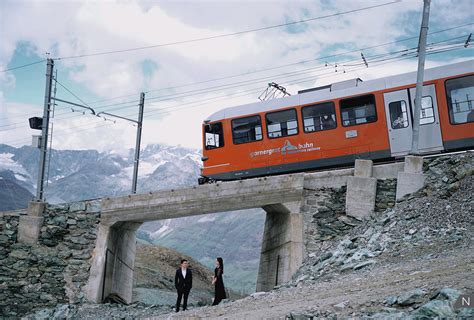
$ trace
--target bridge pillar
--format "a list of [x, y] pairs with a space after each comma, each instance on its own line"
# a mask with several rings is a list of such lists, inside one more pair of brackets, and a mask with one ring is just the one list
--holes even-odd
[[94, 252], [95, 259], [92, 265], [88, 285], [87, 294], [89, 300], [98, 303], [102, 302], [107, 297], [112, 294], [120, 296], [126, 303], [132, 303], [133, 278], [136, 247], [136, 242], [135, 233], [142, 223], [140, 222], [122, 222], [110, 227], [103, 225], [99, 226], [99, 231]]
[[367, 217], [374, 211], [376, 195], [377, 179], [372, 177], [373, 171], [373, 164], [371, 160], [362, 160], [358, 159], [355, 161], [354, 176], [349, 176], [347, 179], [346, 205], [345, 206], [347, 215], [349, 215], [357, 219], [361, 220]]
[[32, 201], [28, 203], [27, 216], [20, 216], [19, 220], [18, 237], [18, 243], [37, 244], [39, 237], [41, 228], [44, 220], [43, 215], [46, 206], [45, 202]]
[[423, 158], [416, 156], [406, 156], [404, 163], [404, 171], [398, 173], [397, 184], [396, 196], [396, 200], [400, 199], [404, 196], [415, 192], [419, 190], [424, 187], [425, 179], [423, 172]]
[[256, 290], [259, 291], [269, 291], [276, 285], [289, 281], [294, 273], [302, 263], [303, 257], [303, 218], [300, 212], [301, 201], [287, 203], [270, 205], [262, 207], [267, 212], [265, 223], [258, 276]]

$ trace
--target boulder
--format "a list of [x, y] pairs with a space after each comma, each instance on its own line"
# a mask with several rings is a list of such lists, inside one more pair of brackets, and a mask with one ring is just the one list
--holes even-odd
[[430, 319], [437, 318], [448, 318], [455, 317], [455, 314], [449, 302], [442, 300], [433, 300], [423, 305], [419, 308], [412, 314], [415, 318], [419, 318], [423, 319], [426, 318]]
[[415, 289], [402, 294], [402, 295], [398, 296], [397, 300], [397, 304], [403, 306], [408, 306], [413, 304], [422, 302], [422, 299], [425, 294], [424, 290], [419, 289]]

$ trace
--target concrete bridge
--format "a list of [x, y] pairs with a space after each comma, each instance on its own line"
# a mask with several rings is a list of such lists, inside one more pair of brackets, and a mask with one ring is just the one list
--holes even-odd
[[300, 211], [303, 189], [304, 176], [300, 174], [238, 181], [198, 186], [190, 188], [112, 198], [102, 199], [101, 220], [89, 281], [88, 296], [93, 301], [100, 302], [102, 298], [112, 292], [118, 294], [127, 301], [132, 301], [133, 271], [135, 255], [135, 232], [143, 222], [175, 218], [253, 208], [263, 208], [267, 213], [257, 286], [259, 291], [272, 289], [279, 277], [279, 283], [289, 280], [303, 260], [303, 223]]
[[[301, 174], [294, 174], [205, 185], [188, 188], [101, 199], [100, 204], [100, 221], [97, 227], [95, 243], [91, 253], [87, 284], [85, 283], [83, 292], [88, 300], [99, 303], [111, 293], [116, 293], [129, 303], [132, 298], [133, 278], [136, 244], [135, 233], [143, 222], [253, 208], [263, 208], [266, 212], [266, 217], [256, 291], [270, 291], [274, 286], [289, 281], [301, 264], [306, 251], [305, 245], [310, 235], [308, 231], [307, 206], [310, 200], [305, 201], [305, 190], [316, 190], [322, 187], [338, 188], [346, 185], [345, 206], [346, 214], [360, 220], [374, 211], [378, 179], [397, 179], [397, 198], [423, 187], [422, 158], [407, 157], [404, 163], [374, 166], [367, 160], [357, 160], [354, 168], [350, 169]], [[19, 217], [18, 242], [33, 244], [37, 242], [43, 222], [44, 203], [31, 203], [27, 215]]]

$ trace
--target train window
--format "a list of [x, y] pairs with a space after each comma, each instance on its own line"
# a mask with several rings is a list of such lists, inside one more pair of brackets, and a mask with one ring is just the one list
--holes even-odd
[[222, 147], [224, 146], [223, 133], [223, 129], [221, 121], [216, 123], [209, 124], [205, 124], [205, 148], [208, 150]]
[[389, 108], [391, 124], [392, 129], [400, 129], [408, 127], [409, 124], [408, 119], [407, 107], [406, 102], [402, 100], [402, 101], [391, 102], [389, 105]]
[[364, 96], [342, 100], [340, 103], [342, 122], [343, 126], [350, 126], [368, 123], [377, 121], [377, 118], [375, 104], [375, 99], [374, 95], [368, 95]]
[[336, 128], [336, 117], [334, 103], [330, 102], [315, 105], [307, 106], [302, 109], [303, 120], [304, 124], [304, 132], [310, 132], [319, 131], [332, 129]]
[[445, 83], [450, 121], [452, 124], [456, 124], [474, 122], [474, 76], [467, 76], [448, 80]]
[[422, 99], [420, 115], [420, 125], [434, 123], [435, 120], [434, 113], [432, 98], [431, 96], [426, 96], [422, 98]]
[[234, 144], [238, 144], [250, 142], [255, 141], [262, 140], [263, 136], [262, 133], [261, 120], [260, 116], [253, 116], [249, 117], [241, 118], [232, 120], [232, 126], [233, 140]]
[[298, 134], [298, 128], [296, 111], [294, 108], [289, 110], [279, 111], [266, 114], [267, 129], [269, 138], [273, 138], [289, 136]]

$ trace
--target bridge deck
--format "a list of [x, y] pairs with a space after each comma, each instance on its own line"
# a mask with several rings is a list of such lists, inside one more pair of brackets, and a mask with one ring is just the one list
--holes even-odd
[[102, 212], [101, 217], [102, 223], [110, 225], [123, 221], [133, 221], [140, 222], [183, 217], [187, 216], [260, 207], [275, 204], [302, 200], [304, 179], [304, 174], [293, 174], [289, 175], [260, 178], [197, 186], [189, 188], [177, 189], [111, 198], [102, 199]]

